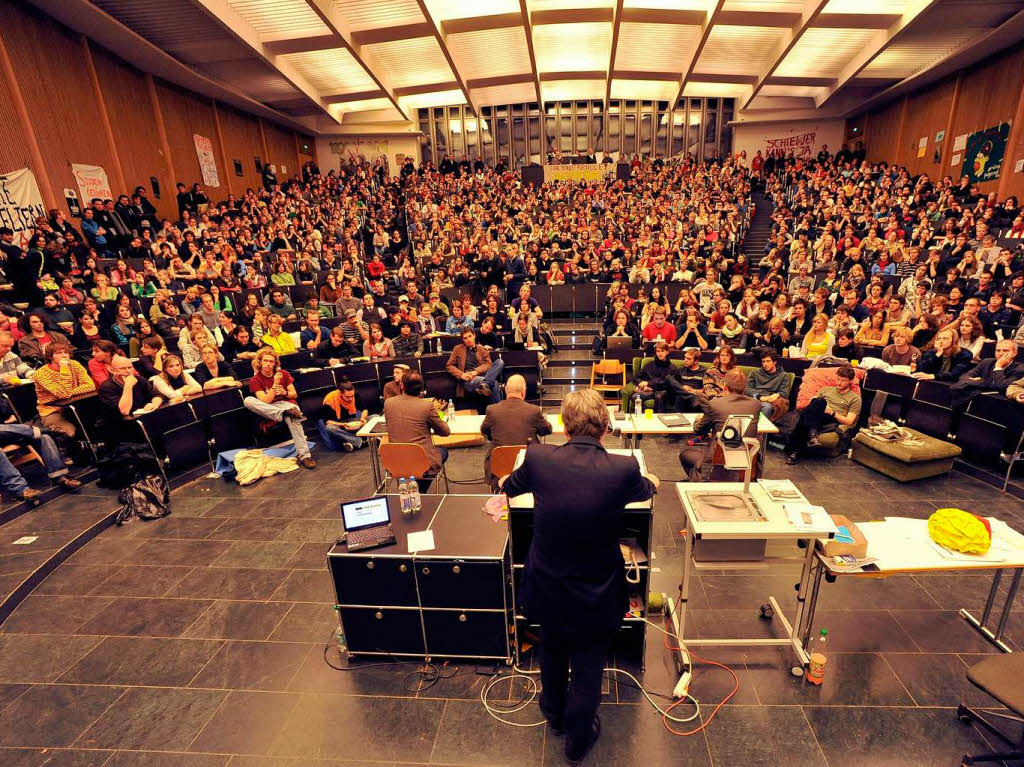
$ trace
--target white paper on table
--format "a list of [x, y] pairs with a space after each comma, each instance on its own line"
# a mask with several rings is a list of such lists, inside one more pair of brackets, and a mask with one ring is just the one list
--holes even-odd
[[428, 529], [428, 530], [409, 533], [408, 536], [407, 548], [410, 553], [414, 553], [434, 550], [435, 546], [433, 531]]
[[901, 517], [885, 517], [886, 529], [891, 536], [900, 538], [905, 540], [919, 538], [921, 535], [928, 537], [927, 520]]
[[797, 529], [839, 532], [825, 508], [805, 502], [783, 503], [782, 507], [789, 520]]
[[966, 146], [967, 134], [962, 134], [955, 137], [953, 147], [952, 146], [953, 151], [959, 151], [963, 150]]
[[778, 503], [793, 503], [806, 502], [806, 498], [790, 479], [758, 479], [757, 482], [765, 491], [769, 498]]

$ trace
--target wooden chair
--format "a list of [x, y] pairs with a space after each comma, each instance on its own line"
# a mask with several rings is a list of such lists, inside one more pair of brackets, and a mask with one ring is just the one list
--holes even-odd
[[[386, 492], [388, 479], [397, 480], [410, 477], [421, 479], [430, 477], [430, 462], [425, 450], [421, 445], [409, 443], [389, 443], [380, 445], [379, 455], [380, 464], [384, 472], [383, 487]], [[445, 493], [449, 492], [448, 479], [443, 463], [437, 477], [443, 478], [445, 483]]]
[[[10, 444], [0, 448], [7, 456], [12, 465], [16, 467], [34, 461], [45, 467], [45, 463], [33, 446], [27, 445]], [[23, 452], [19, 454], [19, 450]]]
[[503, 446], [494, 448], [490, 455], [490, 476], [488, 479], [494, 487], [498, 478], [509, 474], [513, 471], [516, 459], [520, 451], [526, 449], [527, 445], [513, 445], [509, 446]]
[[[601, 393], [606, 403], [615, 404], [619, 402], [621, 391], [626, 384], [626, 367], [621, 361], [613, 359], [603, 359], [592, 364], [590, 380], [590, 387]], [[620, 381], [614, 381], [617, 377]]]

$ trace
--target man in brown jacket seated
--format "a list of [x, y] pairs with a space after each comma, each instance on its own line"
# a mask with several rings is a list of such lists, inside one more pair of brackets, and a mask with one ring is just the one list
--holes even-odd
[[489, 351], [485, 347], [476, 345], [475, 333], [471, 328], [461, 330], [462, 343], [453, 348], [446, 367], [447, 371], [457, 380], [457, 396], [465, 396], [467, 392], [489, 398], [493, 404], [500, 401], [500, 394], [497, 384], [497, 380], [504, 366], [502, 359], [492, 361]]
[[484, 420], [481, 426], [481, 432], [490, 442], [484, 464], [485, 475], [492, 484], [492, 488], [496, 488], [497, 477], [491, 477], [490, 459], [492, 450], [497, 447], [515, 445], [526, 445], [552, 432], [552, 426], [545, 417], [540, 407], [525, 402], [526, 382], [522, 375], [511, 375], [507, 381], [505, 391], [507, 397], [504, 401], [488, 406]]
[[424, 387], [423, 377], [417, 372], [408, 372], [402, 378], [403, 392], [389, 398], [384, 402], [383, 413], [386, 421], [388, 438], [390, 443], [411, 443], [420, 445], [424, 450], [430, 463], [430, 475], [419, 481], [421, 491], [428, 489], [432, 478], [439, 472], [448, 455], [446, 448], [434, 446], [431, 435], [432, 432], [447, 437], [450, 433], [449, 425], [439, 416], [434, 400], [421, 398]]

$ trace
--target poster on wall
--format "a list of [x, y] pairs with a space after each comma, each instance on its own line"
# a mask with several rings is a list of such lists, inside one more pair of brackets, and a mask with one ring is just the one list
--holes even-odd
[[212, 187], [219, 187], [219, 180], [217, 168], [213, 150], [212, 143], [209, 138], [197, 134], [193, 134], [194, 143], [200, 167], [204, 186]]
[[785, 157], [791, 152], [797, 158], [811, 158], [815, 151], [817, 131], [812, 130], [807, 132], [779, 137], [764, 137], [763, 156], [768, 157]]
[[79, 218], [83, 217], [78, 197], [78, 193], [74, 189], [68, 188], [64, 188], [64, 197], [70, 213], [72, 217]]
[[46, 212], [34, 174], [28, 167], [5, 174], [0, 174], [0, 226], [13, 229], [15, 243], [24, 246], [38, 216], [45, 216]]
[[114, 199], [105, 170], [101, 166], [80, 164], [71, 164], [71, 169], [80, 193], [82, 204], [87, 204], [97, 198], [104, 200]]
[[1008, 121], [996, 126], [972, 133], [967, 137], [961, 176], [968, 176], [973, 184], [997, 179], [1000, 174], [1005, 154], [1010, 127]]

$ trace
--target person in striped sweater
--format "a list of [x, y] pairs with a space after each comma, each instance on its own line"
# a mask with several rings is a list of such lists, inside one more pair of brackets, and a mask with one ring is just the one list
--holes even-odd
[[44, 355], [46, 364], [37, 370], [34, 377], [38, 403], [38, 409], [43, 425], [48, 428], [62, 433], [73, 439], [77, 431], [75, 425], [65, 417], [62, 406], [52, 404], [56, 401], [96, 391], [96, 386], [86, 369], [78, 362], [71, 358], [71, 346], [65, 341], [55, 341], [47, 346]]

